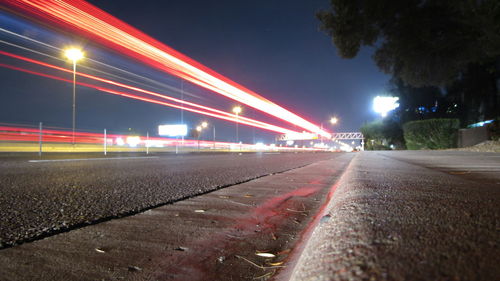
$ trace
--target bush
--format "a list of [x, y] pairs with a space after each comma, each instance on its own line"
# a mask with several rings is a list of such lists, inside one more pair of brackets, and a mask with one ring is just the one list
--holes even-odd
[[392, 149], [391, 146], [396, 149], [404, 149], [404, 145], [403, 132], [400, 124], [392, 120], [388, 119], [385, 119], [364, 124], [360, 129], [365, 139], [365, 150], [388, 150]]
[[459, 119], [426, 119], [428, 120], [423, 120], [407, 122], [403, 125], [404, 137], [408, 149], [416, 150], [417, 149], [444, 149], [456, 147], [457, 138], [457, 134], [459, 127]]

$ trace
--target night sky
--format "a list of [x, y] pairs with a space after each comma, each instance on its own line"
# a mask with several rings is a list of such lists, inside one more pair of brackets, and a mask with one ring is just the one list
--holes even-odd
[[[372, 49], [363, 49], [355, 59], [347, 60], [338, 57], [329, 37], [319, 30], [319, 21], [314, 17], [317, 11], [328, 6], [328, 0], [273, 0], [244, 1], [224, 0], [211, 1], [191, 0], [160, 1], [150, 0], [94, 0], [89, 2], [186, 55], [316, 124], [326, 123], [331, 116], [337, 116], [340, 121], [332, 130], [337, 131], [357, 131], [364, 122], [375, 119], [376, 115], [371, 108], [372, 98], [384, 92], [389, 77], [378, 70], [371, 59]], [[1, 85], [0, 123], [37, 124], [41, 121], [50, 126], [70, 128], [71, 124], [71, 85], [66, 83], [0, 68]], [[77, 87], [77, 129], [98, 131], [104, 128], [118, 132], [125, 132], [129, 127], [138, 133], [155, 132], [158, 124], [180, 122], [180, 110], [145, 103], [99, 93], [95, 90]], [[181, 88], [180, 79], [169, 76], [97, 45], [83, 38], [71, 38], [70, 34], [58, 32], [54, 35], [65, 39], [50, 39], [52, 43], [76, 40], [85, 45], [86, 55], [126, 69], [176, 88]], [[193, 94], [192, 101], [213, 106], [228, 111], [236, 102], [221, 98], [216, 94], [185, 83], [185, 91]], [[184, 112], [184, 121], [192, 127], [202, 120], [206, 120], [217, 127], [218, 138], [230, 140], [234, 133], [234, 124]], [[241, 137], [244, 142], [261, 141], [270, 141], [275, 134], [248, 127], [241, 126]], [[244, 115], [271, 123], [282, 124], [266, 115], [244, 108]], [[21, 31], [26, 35], [35, 34], [39, 40], [46, 37], [37, 29], [26, 28]], [[32, 25], [31, 21], [12, 15], [17, 20]], [[9, 36], [0, 33], [0, 39], [11, 42]], [[0, 63], [14, 63], [0, 55]], [[38, 26], [42, 29], [52, 32], [47, 26]], [[1, 49], [10, 49], [6, 45], [0, 44]]]

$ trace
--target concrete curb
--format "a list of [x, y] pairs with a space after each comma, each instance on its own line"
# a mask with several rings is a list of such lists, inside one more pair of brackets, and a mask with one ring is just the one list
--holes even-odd
[[308, 275], [308, 272], [312, 273], [309, 267], [309, 261], [314, 255], [317, 250], [317, 245], [323, 243], [321, 242], [325, 239], [323, 234], [325, 231], [323, 225], [330, 220], [333, 207], [338, 202], [337, 194], [343, 190], [350, 180], [354, 169], [353, 167], [357, 161], [359, 155], [356, 155], [351, 161], [338, 181], [334, 183], [329, 192], [326, 200], [315, 216], [312, 221], [302, 233], [302, 241], [298, 243], [290, 257], [287, 269], [283, 270], [274, 280], [282, 281], [289, 280], [306, 280], [303, 275]]
[[[303, 250], [291, 274], [290, 280], [469, 280], [497, 280], [499, 272], [498, 228], [500, 215], [500, 194], [498, 178], [483, 171], [485, 160], [480, 157], [473, 159], [456, 157], [446, 160], [444, 155], [425, 152], [415, 155], [410, 152], [364, 152], [356, 155], [338, 182], [335, 191], [311, 236], [306, 242]], [[451, 163], [461, 162], [462, 172], [450, 171], [445, 168], [435, 169], [435, 164], [440, 161]], [[494, 181], [485, 179], [483, 175], [489, 175]], [[446, 166], [453, 167], [454, 163]]]

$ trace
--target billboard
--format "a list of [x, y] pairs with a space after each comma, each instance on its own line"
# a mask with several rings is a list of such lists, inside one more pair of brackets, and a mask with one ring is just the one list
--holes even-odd
[[291, 141], [300, 140], [309, 140], [318, 139], [318, 137], [316, 134], [304, 132], [302, 133], [291, 133], [280, 135], [278, 139], [280, 141], [286, 141], [293, 140]]
[[188, 132], [188, 130], [187, 125], [183, 124], [177, 124], [173, 125], [159, 125], [158, 128], [158, 133], [160, 136], [177, 137], [182, 136], [186, 136]]

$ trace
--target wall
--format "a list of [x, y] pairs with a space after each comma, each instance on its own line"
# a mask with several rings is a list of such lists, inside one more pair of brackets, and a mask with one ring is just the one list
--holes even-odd
[[459, 129], [458, 134], [458, 141], [457, 143], [459, 148], [472, 146], [479, 143], [489, 140], [489, 132], [487, 127], [486, 126], [482, 126], [482, 127], [471, 128], [467, 129]]

